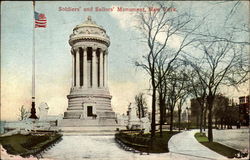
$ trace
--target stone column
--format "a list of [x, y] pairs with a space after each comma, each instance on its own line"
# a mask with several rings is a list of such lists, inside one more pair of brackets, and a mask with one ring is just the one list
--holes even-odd
[[92, 87], [95, 88], [97, 87], [97, 62], [96, 49], [98, 48], [92, 48]]
[[76, 87], [79, 87], [80, 85], [80, 72], [79, 57], [79, 48], [77, 48], [76, 51], [76, 58], [75, 56], [76, 60], [76, 80], [75, 78], [76, 83]]
[[103, 86], [103, 76], [104, 68], [103, 64], [104, 66], [103, 61], [103, 51], [101, 48], [100, 53], [100, 60], [99, 64], [100, 68], [99, 67], [100, 72], [99, 77], [100, 75], [99, 81], [100, 79], [100, 88], [104, 87]]
[[108, 75], [109, 77], [108, 73], [109, 75], [108, 64], [108, 50], [106, 50], [105, 59], [106, 59], [105, 62], [106, 66], [105, 67], [106, 71], [105, 75], [106, 74], [105, 80], [106, 82], [106, 86], [104, 87], [108, 88]]
[[105, 64], [106, 60], [106, 53], [105, 52], [103, 53], [104, 55], [103, 59], [104, 58], [103, 62], [104, 60], [103, 69], [103, 73], [104, 71], [103, 76], [104, 79], [103, 80], [104, 85], [103, 83], [104, 87], [103, 85], [104, 89], [106, 86], [106, 62]]
[[74, 87], [74, 64], [75, 66], [74, 61], [74, 53], [73, 49], [71, 49], [72, 59], [72, 87]]
[[106, 80], [107, 74], [107, 54], [105, 50], [104, 55], [104, 86], [106, 89], [107, 83], [107, 78]]
[[87, 47], [86, 47], [84, 48], [83, 49], [83, 73], [84, 71], [83, 75], [84, 77], [83, 81], [83, 85], [86, 89], [88, 86], [87, 80], [88, 82], [87, 75], [88, 75], [87, 64], [88, 63], [87, 60]]

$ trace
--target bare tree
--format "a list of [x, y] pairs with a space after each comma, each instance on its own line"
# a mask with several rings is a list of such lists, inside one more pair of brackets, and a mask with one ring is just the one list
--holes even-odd
[[207, 93], [207, 87], [201, 79], [199, 79], [199, 77], [196, 72], [195, 72], [191, 70], [189, 73], [188, 79], [189, 85], [190, 86], [188, 90], [189, 90], [189, 93], [195, 98], [194, 100], [198, 102], [199, 105], [196, 107], [199, 107], [199, 116], [200, 114], [199, 123], [200, 133], [202, 133], [202, 128], [206, 129], [205, 128], [206, 124], [206, 114], [205, 110], [206, 110], [205, 106]]
[[145, 95], [144, 97], [144, 93], [141, 92], [139, 93], [135, 96], [135, 104], [137, 107], [137, 111], [139, 119], [140, 118], [142, 118], [146, 116], [147, 109], [146, 104], [147, 106]]
[[27, 118], [29, 114], [29, 113], [25, 108], [23, 104], [19, 109], [19, 116], [18, 114], [20, 121], [21, 121]]
[[245, 82], [248, 78], [247, 76], [249, 72], [249, 68], [247, 53], [247, 48], [245, 45], [241, 45], [233, 43], [231, 43], [230, 39], [233, 39], [233, 35], [229, 35], [229, 41], [217, 41], [217, 39], [206, 41], [199, 41], [199, 47], [201, 50], [202, 56], [196, 59], [194, 58], [190, 61], [190, 65], [192, 66], [198, 77], [206, 86], [208, 91], [207, 95], [207, 99], [206, 99], [208, 107], [208, 138], [211, 143], [213, 141], [212, 126], [212, 111], [215, 98], [216, 94], [218, 94], [219, 88], [225, 85], [237, 86], [239, 84]]
[[161, 66], [162, 68], [162, 65], [158, 65], [158, 69], [159, 73], [157, 74], [159, 78], [157, 78], [162, 80], [161, 81], [160, 83], [159, 81], [159, 87], [157, 88], [158, 94], [159, 107], [160, 115], [160, 137], [162, 137], [162, 127], [166, 121], [166, 115], [167, 117], [166, 111], [167, 107], [166, 109], [167, 101], [166, 103], [168, 92], [167, 79], [167, 75], [161, 79], [161, 76], [162, 71], [163, 72]]
[[[154, 137], [155, 133], [155, 123], [156, 101], [156, 95], [157, 89], [161, 83], [163, 78], [169, 71], [173, 63], [184, 48], [194, 41], [192, 38], [190, 41], [189, 37], [193, 31], [197, 28], [197, 26], [190, 29], [187, 28], [188, 24], [192, 23], [192, 19], [188, 13], [179, 13], [171, 14], [166, 10], [164, 9], [164, 5], [169, 7], [173, 7], [173, 2], [166, 2], [164, 3], [157, 3], [159, 9], [161, 10], [155, 11], [142, 12], [137, 16], [140, 23], [138, 28], [142, 35], [146, 43], [148, 48], [148, 52], [142, 57], [142, 60], [134, 62], [136, 66], [140, 67], [146, 71], [150, 77], [151, 82], [152, 94], [152, 112], [151, 133], [151, 137]], [[177, 48], [173, 48], [169, 47], [169, 39], [175, 36], [181, 36], [180, 44]], [[157, 67], [157, 62], [163, 69], [161, 69], [162, 72], [160, 73]]]
[[167, 95], [168, 101], [167, 99], [167, 104], [169, 108], [170, 114], [170, 131], [174, 130], [173, 129], [173, 124], [174, 110], [176, 106], [178, 110], [178, 112], [177, 110], [178, 120], [178, 126], [180, 131], [180, 124], [181, 116], [182, 106], [186, 99], [188, 95], [188, 86], [187, 79], [188, 81], [187, 75], [185, 72], [185, 68], [180, 68], [180, 67], [175, 69], [175, 72], [170, 72], [172, 73], [168, 75], [167, 82], [165, 83], [167, 87]]
[[185, 82], [186, 84], [186, 79], [182, 81], [185, 81], [181, 83], [183, 83], [182, 86], [183, 85], [181, 88], [182, 88], [179, 97], [179, 102], [177, 106], [178, 112], [178, 126], [180, 132], [181, 129], [181, 116], [183, 105], [185, 102], [188, 96], [189, 96], [188, 91], [186, 87], [188, 87], [188, 86], [184, 84]]
[[229, 28], [229, 34], [232, 33], [239, 37], [246, 36], [246, 39], [238, 38], [230, 38], [227, 34], [213, 33], [210, 32], [211, 28], [211, 24], [208, 24], [205, 26], [209, 28], [202, 32], [192, 33], [198, 36], [208, 37], [207, 41], [218, 41], [229, 42], [235, 44], [246, 45], [250, 45], [249, 38], [250, 29], [249, 26], [249, 22], [248, 18], [245, 20], [240, 19], [241, 17], [239, 14], [242, 7], [246, 5], [244, 1], [236, 0], [238, 1], [227, 1], [215, 2], [211, 2], [212, 8], [215, 10], [221, 10], [222, 4], [224, 8], [228, 8], [229, 9], [225, 11], [225, 15], [224, 19], [221, 20], [222, 25], [223, 23], [222, 29], [217, 29], [220, 28], [221, 27], [216, 26], [217, 28], [216, 29], [221, 31], [221, 32], [225, 33], [225, 29], [228, 30]]

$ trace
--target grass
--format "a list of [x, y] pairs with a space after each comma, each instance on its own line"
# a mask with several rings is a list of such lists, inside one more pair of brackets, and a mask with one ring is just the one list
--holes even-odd
[[195, 137], [198, 141], [198, 142], [203, 143], [204, 142], [208, 142], [208, 139], [205, 135], [205, 133], [197, 133], [196, 132]]
[[208, 139], [204, 133], [197, 133], [196, 132], [195, 137], [197, 140], [199, 142], [210, 149], [226, 157], [231, 158], [235, 158], [237, 154], [238, 155], [242, 155], [243, 154], [239, 151], [230, 147], [224, 145], [217, 142], [209, 142]]
[[153, 153], [164, 153], [169, 152], [168, 147], [168, 142], [171, 137], [178, 132], [175, 132], [163, 131], [163, 135], [161, 138], [159, 132], [156, 132], [156, 134], [154, 138], [152, 140], [150, 134], [141, 134], [137, 133], [121, 132], [116, 134], [115, 137], [123, 143], [128, 146], [136, 150], [144, 152]]
[[59, 134], [49, 133], [51, 134], [34, 135], [28, 134], [30, 135], [24, 135], [18, 134], [10, 136], [2, 137], [0, 137], [0, 144], [6, 149], [9, 154], [18, 155], [20, 155], [24, 157], [37, 154], [38, 153], [42, 151], [61, 138], [61, 135]]

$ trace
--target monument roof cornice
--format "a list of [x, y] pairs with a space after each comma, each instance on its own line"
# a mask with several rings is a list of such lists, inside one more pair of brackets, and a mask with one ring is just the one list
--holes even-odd
[[82, 41], [94, 41], [105, 44], [108, 48], [110, 44], [110, 41], [107, 39], [100, 37], [85, 36], [77, 36], [79, 37], [74, 37], [70, 38], [69, 43], [72, 47], [75, 43]]

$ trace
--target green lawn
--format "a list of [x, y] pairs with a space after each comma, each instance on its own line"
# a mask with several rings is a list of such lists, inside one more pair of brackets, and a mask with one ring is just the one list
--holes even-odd
[[0, 143], [7, 151], [10, 154], [25, 156], [33, 155], [38, 153], [43, 150], [51, 144], [60, 139], [62, 135], [58, 134], [54, 134], [40, 135], [25, 135], [17, 134], [15, 135], [3, 137], [0, 137]]
[[149, 138], [152, 136], [149, 134], [142, 134], [125, 132], [121, 132], [116, 134], [115, 137], [126, 145], [139, 151], [151, 153], [162, 153], [169, 152], [168, 147], [168, 142], [171, 137], [178, 132], [172, 132], [172, 133], [168, 131], [163, 131], [163, 135], [161, 138], [159, 132], [156, 132], [156, 134], [154, 138], [153, 139]]
[[198, 141], [205, 146], [214, 151], [224, 156], [230, 158], [234, 158], [238, 153], [242, 153], [241, 152], [237, 150], [224, 145], [217, 142], [209, 142], [207, 137], [206, 137], [204, 133], [197, 133], [196, 132], [195, 137], [197, 140]]

